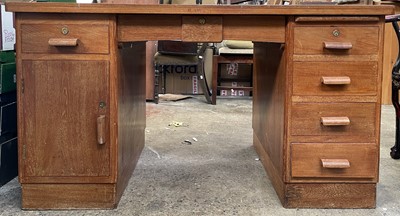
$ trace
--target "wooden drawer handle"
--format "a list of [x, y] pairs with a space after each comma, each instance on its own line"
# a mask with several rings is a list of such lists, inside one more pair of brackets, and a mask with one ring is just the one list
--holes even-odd
[[106, 116], [104, 115], [100, 115], [97, 119], [97, 138], [98, 144], [102, 145], [106, 143]]
[[321, 77], [321, 83], [327, 85], [347, 85], [351, 83], [351, 81], [350, 77], [346, 76], [338, 76], [336, 77]]
[[348, 42], [323, 42], [324, 44], [324, 48], [326, 49], [343, 50], [348, 50], [352, 48], [352, 43]]
[[321, 159], [322, 165], [325, 168], [329, 168], [340, 169], [349, 168], [350, 166], [350, 162], [346, 159]]
[[321, 119], [320, 120], [322, 125], [327, 126], [345, 126], [350, 124], [350, 119], [347, 117], [321, 117]]
[[50, 38], [48, 42], [49, 45], [52, 46], [57, 46], [70, 47], [74, 47], [78, 45], [78, 39], [74, 38]]

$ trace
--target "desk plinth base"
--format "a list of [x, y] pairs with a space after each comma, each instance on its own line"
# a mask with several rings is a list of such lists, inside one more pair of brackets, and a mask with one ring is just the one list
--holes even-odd
[[253, 143], [256, 150], [269, 177], [284, 208], [376, 208], [376, 183], [284, 183], [281, 176], [272, 164], [271, 159], [265, 151], [256, 135], [254, 135]]
[[117, 199], [116, 188], [116, 184], [22, 184], [22, 209], [27, 210], [70, 209], [111, 209], [117, 206], [119, 199]]

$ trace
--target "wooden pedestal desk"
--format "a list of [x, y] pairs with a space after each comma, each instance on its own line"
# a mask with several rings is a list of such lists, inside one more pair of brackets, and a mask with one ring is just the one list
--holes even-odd
[[384, 15], [395, 12], [392, 6], [235, 6], [80, 4], [46, 3], [7, 3], [7, 10], [15, 12], [18, 94], [19, 178], [22, 188], [22, 209], [115, 208], [133, 171], [144, 145], [145, 109], [145, 40], [179, 40], [197, 42], [218, 42], [225, 39], [252, 40], [254, 44], [254, 78], [253, 117], [254, 145], [284, 207], [295, 208], [374, 208], [376, 201], [376, 185], [378, 181], [381, 89], [384, 28]]

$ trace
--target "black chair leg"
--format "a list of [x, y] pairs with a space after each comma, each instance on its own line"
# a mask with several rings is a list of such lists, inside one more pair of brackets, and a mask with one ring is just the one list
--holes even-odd
[[[393, 159], [400, 159], [400, 132], [399, 123], [400, 113], [399, 94], [399, 90], [398, 81], [400, 81], [399, 79], [397, 79], [393, 78], [392, 87], [392, 99], [393, 105], [395, 109], [396, 115], [396, 123], [395, 140], [395, 144], [391, 149], [391, 150], [390, 154]], [[399, 76], [396, 77], [399, 78]]]

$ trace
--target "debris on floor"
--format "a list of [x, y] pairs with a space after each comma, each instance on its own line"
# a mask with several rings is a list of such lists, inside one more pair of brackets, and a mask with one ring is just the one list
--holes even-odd
[[182, 144], [192, 145], [191, 144], [193, 143], [191, 141], [187, 140], [183, 141]]
[[168, 127], [169, 126], [179, 127], [184, 126], [183, 122], [178, 122], [174, 121], [170, 123], [169, 123]]
[[155, 154], [156, 154], [157, 158], [160, 159], [161, 159], [161, 157], [159, 153], [151, 147], [147, 145], [146, 146], [149, 150]]

